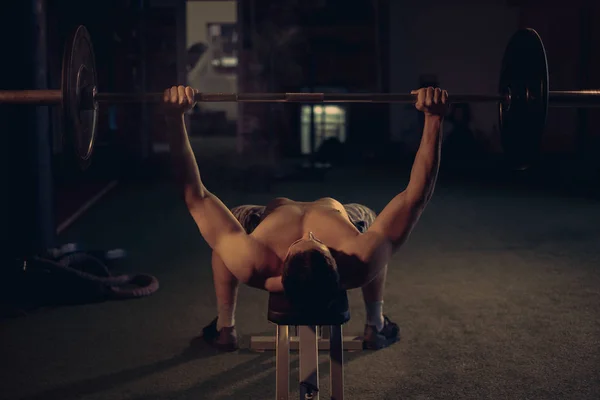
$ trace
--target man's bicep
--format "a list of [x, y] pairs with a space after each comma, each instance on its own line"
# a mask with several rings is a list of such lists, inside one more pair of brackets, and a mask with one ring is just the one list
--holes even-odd
[[222, 235], [213, 250], [217, 252], [229, 270], [240, 282], [252, 286], [256, 286], [256, 282], [259, 277], [257, 274], [262, 268], [274, 262], [274, 253], [261, 243], [255, 240], [252, 236], [248, 235], [244, 232], [239, 232]]
[[384, 237], [391, 242], [394, 250], [404, 243], [408, 237], [423, 211], [423, 206], [419, 203], [410, 199], [406, 192], [402, 192], [393, 199], [388, 204], [377, 217], [367, 231]]
[[215, 250], [221, 240], [226, 236], [245, 233], [243, 227], [231, 212], [218, 197], [208, 191], [205, 197], [196, 200], [192, 203], [188, 204], [189, 211], [200, 231], [203, 237], [212, 249]]

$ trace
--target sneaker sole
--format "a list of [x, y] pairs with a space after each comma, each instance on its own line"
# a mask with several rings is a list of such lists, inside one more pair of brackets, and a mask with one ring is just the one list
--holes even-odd
[[397, 342], [401, 339], [400, 338], [399, 336], [394, 338], [388, 339], [383, 339], [380, 341], [375, 342], [371, 341], [363, 341], [363, 350], [379, 350], [388, 347]]
[[204, 341], [212, 347], [220, 351], [225, 352], [233, 352], [239, 349], [238, 343], [234, 343], [222, 344], [215, 341], [211, 340], [207, 337], [203, 337]]

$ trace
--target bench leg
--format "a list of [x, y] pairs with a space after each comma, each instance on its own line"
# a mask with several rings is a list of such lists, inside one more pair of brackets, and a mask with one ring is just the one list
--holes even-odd
[[[252, 336], [250, 340], [250, 349], [257, 352], [272, 351], [276, 350], [277, 341], [275, 336]], [[358, 336], [345, 336], [343, 339], [343, 350], [350, 352], [363, 351], [362, 337]], [[320, 351], [330, 351], [330, 340], [324, 335], [329, 335], [324, 331], [323, 335], [319, 340], [318, 346]], [[298, 351], [299, 343], [299, 339], [290, 332], [290, 352]]]
[[330, 326], [330, 376], [331, 400], [343, 400], [344, 394], [343, 356], [343, 340], [342, 325], [337, 325], [335, 326]]
[[316, 326], [299, 326], [300, 348], [300, 400], [319, 400], [318, 388], [319, 384], [318, 367], [318, 335]]
[[289, 327], [282, 325], [277, 326], [276, 363], [276, 400], [288, 400], [289, 390], [289, 368], [290, 364], [289, 359]]

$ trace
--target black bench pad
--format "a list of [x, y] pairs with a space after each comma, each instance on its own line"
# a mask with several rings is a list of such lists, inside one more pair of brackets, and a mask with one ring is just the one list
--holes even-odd
[[346, 291], [341, 291], [336, 298], [328, 307], [326, 305], [311, 309], [299, 309], [292, 306], [284, 293], [270, 293], [268, 304], [268, 320], [273, 323], [279, 325], [302, 326], [315, 326], [342, 325], [350, 320], [350, 315], [348, 299]]

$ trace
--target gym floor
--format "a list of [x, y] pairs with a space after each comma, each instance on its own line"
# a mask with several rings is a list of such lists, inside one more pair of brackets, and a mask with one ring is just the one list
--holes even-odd
[[[403, 250], [394, 257], [389, 269], [385, 312], [402, 326], [402, 341], [379, 352], [345, 353], [345, 393], [349, 399], [525, 399], [600, 399], [600, 208], [598, 201], [528, 190], [441, 180], [430, 205]], [[221, 355], [194, 339], [216, 314], [208, 249], [179, 198], [166, 181], [138, 183], [123, 183], [62, 235], [61, 242], [80, 241], [93, 248], [123, 247], [129, 251], [131, 270], [157, 274], [162, 288], [149, 298], [46, 310], [1, 322], [0, 395], [2, 399], [42, 400], [107, 399], [153, 400], [166, 399], [273, 399], [275, 391], [275, 354], [245, 350]], [[210, 186], [227, 204], [263, 203], [275, 195], [307, 200], [331, 195], [343, 202], [358, 201], [379, 210], [404, 186], [407, 172], [362, 167], [333, 170], [325, 182], [297, 182], [276, 184], [271, 194], [242, 194], [229, 189], [215, 173], [204, 170]], [[251, 335], [272, 335], [275, 329], [266, 321], [266, 293], [242, 287], [236, 321], [245, 349]], [[352, 291], [351, 297], [352, 319], [344, 329], [347, 334], [361, 334], [365, 317], [359, 291]], [[328, 394], [328, 367], [324, 353], [321, 366], [322, 399]], [[297, 381], [298, 357], [293, 357], [291, 388]]]

